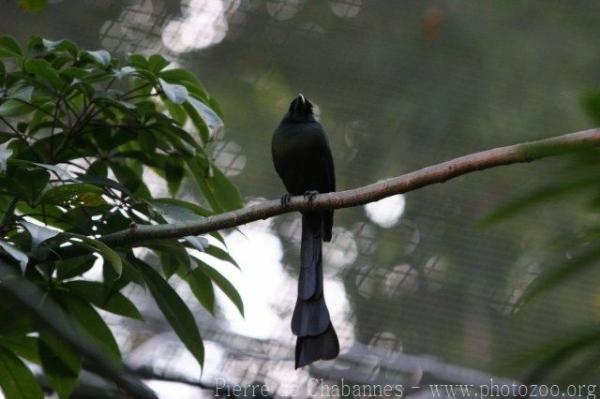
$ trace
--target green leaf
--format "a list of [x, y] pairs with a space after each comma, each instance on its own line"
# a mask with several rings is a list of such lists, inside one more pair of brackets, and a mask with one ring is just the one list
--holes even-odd
[[96, 261], [96, 257], [91, 254], [82, 256], [66, 259], [56, 262], [56, 267], [57, 277], [59, 280], [63, 280], [75, 277], [80, 275], [91, 269]]
[[187, 81], [198, 85], [202, 85], [201, 84], [200, 80], [191, 72], [185, 69], [181, 68], [174, 68], [172, 69], [164, 70], [159, 73], [160, 77], [165, 80], [172, 83], [179, 83]]
[[[121, 258], [117, 252], [113, 250], [101, 241], [83, 235], [72, 233], [64, 233], [68, 236], [76, 238], [82, 241], [86, 244], [99, 252], [105, 260], [109, 262], [117, 275], [120, 276], [122, 272], [123, 267]], [[81, 243], [72, 240], [73, 244], [77, 245], [81, 245]]]
[[584, 253], [578, 255], [568, 261], [549, 270], [542, 272], [527, 288], [514, 307], [516, 311], [540, 294], [557, 287], [560, 284], [567, 281], [571, 277], [578, 275], [583, 271], [588, 268], [595, 266], [600, 258], [600, 247], [596, 246]]
[[189, 101], [183, 104], [184, 108], [197, 131], [204, 144], [208, 143], [210, 136], [209, 132], [208, 127], [198, 111]]
[[172, 196], [175, 196], [181, 184], [183, 177], [184, 173], [184, 169], [183, 162], [179, 159], [172, 156], [167, 158], [167, 161], [165, 167], [165, 172], [169, 191]]
[[6, 78], [6, 69], [3, 62], [1, 60], [0, 63], [0, 86], [3, 86]]
[[217, 200], [221, 205], [224, 210], [229, 211], [241, 208], [243, 207], [243, 201], [237, 188], [216, 166], [212, 166], [211, 169], [213, 173], [213, 176], [208, 178], [207, 181]]
[[23, 252], [18, 249], [13, 245], [5, 241], [0, 240], [0, 247], [9, 255], [14, 259], [18, 261], [22, 272], [24, 272], [28, 262], [28, 256]]
[[14, 139], [17, 136], [12, 132], [0, 132], [0, 144], [3, 144], [10, 140]]
[[193, 248], [201, 252], [204, 252], [209, 246], [208, 241], [205, 237], [197, 236], [186, 236], [185, 239]]
[[[74, 78], [71, 82], [72, 89], [78, 92], [81, 96], [75, 98], [80, 101], [83, 101], [83, 99], [90, 100], [94, 99], [96, 91], [95, 87], [93, 86], [93, 82], [84, 81], [80, 81], [79, 78]], [[84, 79], [88, 75], [84, 75]], [[62, 73], [65, 74], [67, 73]], [[88, 80], [90, 79], [85, 79]]]
[[209, 184], [208, 183], [208, 177], [204, 167], [197, 157], [190, 159], [186, 159], [186, 163], [190, 172], [196, 181], [204, 196], [214, 212], [217, 213], [221, 213], [225, 211], [213, 193]]
[[[132, 195], [130, 191], [126, 187], [120, 183], [116, 181], [102, 176], [90, 175], [82, 175], [77, 178], [79, 181], [97, 186], [98, 187], [115, 189], [123, 193], [128, 196]], [[91, 167], [87, 170], [90, 172]]]
[[188, 89], [189, 93], [196, 97], [204, 100], [208, 98], [208, 95], [200, 80], [192, 73], [190, 71], [180, 68], [175, 68], [173, 69], [164, 70], [159, 73], [159, 77], [170, 83], [174, 83], [183, 85]]
[[74, 176], [70, 172], [63, 168], [57, 165], [38, 163], [32, 163], [35, 165], [42, 168], [54, 173], [59, 179], [66, 180], [73, 180]]
[[[54, 69], [58, 71], [59, 71], [68, 63], [73, 61], [73, 57], [69, 54], [61, 53], [63, 54], [57, 54], [55, 58], [52, 60], [51, 64]], [[65, 87], [67, 87], [66, 84], [71, 83], [66, 80], [65, 81]]]
[[53, 87], [57, 89], [61, 89], [65, 84], [58, 74], [58, 73], [49, 62], [43, 59], [30, 59], [25, 62], [25, 69], [34, 74], [39, 78], [43, 79], [49, 82]]
[[64, 184], [52, 187], [52, 188], [45, 192], [41, 199], [42, 203], [61, 205], [67, 203], [76, 206], [86, 206], [91, 207], [105, 205], [106, 201], [102, 197], [103, 190], [94, 185], [82, 183], [77, 183], [73, 184]]
[[110, 162], [110, 167], [120, 183], [121, 183], [132, 193], [142, 198], [146, 199], [150, 199], [151, 197], [150, 191], [144, 182], [141, 176], [135, 172], [128, 166], [123, 163]]
[[[158, 198], [149, 202], [153, 209], [163, 217], [167, 222], [190, 221], [209, 216], [214, 213], [193, 203], [173, 198]], [[213, 232], [209, 234], [224, 244], [224, 240], [219, 232]]]
[[212, 212], [193, 203], [178, 199], [170, 198], [157, 198], [149, 202], [157, 212], [159, 212], [164, 217], [173, 221], [183, 221], [192, 219], [196, 219], [200, 217], [206, 217], [212, 215]]
[[126, 101], [114, 99], [110, 97], [105, 97], [102, 93], [98, 93], [95, 98], [96, 103], [101, 104], [103, 107], [104, 113], [122, 113], [130, 116], [135, 117], [135, 112], [133, 112], [136, 108], [134, 104]]
[[102, 178], [106, 178], [108, 174], [108, 167], [104, 161], [98, 159], [94, 161], [88, 167], [86, 171], [84, 176], [97, 176]]
[[79, 333], [92, 339], [100, 347], [102, 351], [108, 354], [116, 363], [120, 363], [121, 356], [119, 348], [111, 331], [102, 318], [98, 313], [90, 304], [76, 296], [63, 292], [57, 293], [59, 302], [63, 307], [67, 313], [75, 322], [75, 328]]
[[34, 250], [40, 246], [44, 242], [60, 234], [60, 231], [52, 229], [25, 221], [21, 221], [20, 223], [29, 233], [31, 237], [31, 249]]
[[147, 69], [149, 69], [148, 61], [146, 59], [143, 55], [139, 54], [132, 54], [128, 56], [128, 60], [129, 64], [130, 64], [136, 68]]
[[36, 168], [32, 169], [18, 167], [20, 168], [14, 168], [11, 172], [9, 169], [9, 179], [7, 179], [5, 188], [10, 192], [15, 194], [20, 198], [25, 200], [31, 205], [35, 204], [48, 183], [50, 177], [47, 171]]
[[244, 307], [242, 299], [239, 293], [235, 287], [220, 273], [216, 270], [204, 262], [196, 258], [194, 258], [199, 270], [210, 278], [225, 294], [234, 304], [240, 312], [243, 317], [244, 315]]
[[138, 260], [139, 267], [143, 274], [152, 295], [161, 311], [183, 343], [196, 359], [202, 367], [204, 360], [204, 347], [202, 339], [193, 316], [191, 312], [184, 302], [165, 280], [152, 268], [148, 265]]
[[54, 41], [46, 39], [42, 39], [42, 43], [47, 50], [52, 51], [65, 51], [69, 52], [72, 56], [76, 56], [79, 49], [75, 43], [67, 39], [65, 39]]
[[211, 166], [212, 176], [206, 176], [203, 169], [196, 159], [186, 160], [190, 171], [196, 180], [205, 197], [215, 212], [220, 213], [241, 208], [243, 204], [239, 191], [223, 173], [216, 166]]
[[187, 132], [183, 131], [176, 126], [172, 126], [159, 125], [154, 128], [159, 132], [159, 139], [163, 139], [169, 143], [178, 153], [180, 159], [185, 159], [196, 156], [197, 152], [202, 152], [202, 149]]
[[199, 267], [187, 273], [183, 272], [179, 273], [180, 277], [187, 282], [192, 292], [202, 306], [214, 315], [214, 305], [215, 301], [214, 290], [211, 280]]
[[[123, 263], [123, 274], [116, 280], [106, 272], [113, 269], [105, 267], [103, 271], [104, 283], [109, 285], [110, 288], [114, 290], [122, 290], [127, 284], [132, 283], [138, 285], [143, 288], [146, 287], [144, 278], [142, 274], [130, 261], [124, 260]], [[128, 257], [135, 258], [130, 250], [128, 256]]]
[[22, 87], [18, 90], [9, 96], [9, 98], [22, 100], [22, 101], [26, 102], [30, 102], [33, 94], [34, 88], [33, 86], [24, 86], [26, 87]]
[[38, 12], [42, 10], [47, 6], [48, 2], [48, 0], [18, 0], [18, 3], [21, 8], [26, 11], [31, 12]]
[[159, 253], [160, 261], [163, 272], [167, 280], [174, 274], [180, 270], [189, 269], [190, 265], [189, 256], [187, 253], [183, 253], [179, 254], [174, 252], [163, 252], [165, 251]]
[[105, 67], [109, 66], [111, 61], [111, 56], [109, 52], [103, 49], [95, 51], [87, 51], [86, 53], [92, 57], [96, 62]]
[[69, 346], [65, 342], [49, 332], [44, 331], [40, 334], [39, 347], [39, 354], [44, 372], [50, 385], [60, 398], [64, 399], [68, 398], [76, 386], [81, 366], [81, 357]]
[[130, 66], [126, 66], [114, 72], [114, 76], [118, 79], [122, 79], [128, 76], [135, 74], [136, 70], [132, 67]]
[[42, 391], [33, 374], [25, 364], [16, 356], [11, 352], [4, 348], [0, 347], [0, 386], [4, 395], [5, 399], [44, 399]]
[[21, 116], [29, 113], [35, 110], [35, 108], [28, 104], [23, 103], [22, 101], [12, 99], [8, 99], [0, 105], [0, 116], [5, 117], [10, 117]]
[[148, 202], [156, 212], [162, 216], [168, 223], [176, 222], [189, 221], [200, 220], [202, 217], [192, 210], [188, 208], [183, 206], [179, 203], [170, 203], [161, 198], [160, 200], [153, 200]]
[[167, 97], [171, 101], [175, 104], [182, 104], [188, 100], [189, 96], [186, 87], [178, 84], [173, 84], [169, 83], [164, 80], [159, 78], [159, 82], [162, 89]]
[[191, 96], [187, 104], [191, 105], [198, 114], [202, 119], [206, 125], [209, 132], [209, 136], [212, 137], [218, 136], [220, 132], [224, 129], [224, 125], [223, 121], [217, 113], [201, 101], [198, 100], [192, 97]]
[[189, 254], [183, 245], [174, 240], [153, 240], [143, 244], [148, 248], [152, 249], [160, 258], [162, 268], [167, 279], [171, 277], [174, 273], [182, 270], [185, 271], [190, 270], [191, 266]]
[[155, 54], [151, 56], [150, 56], [148, 60], [148, 68], [151, 72], [158, 73], [171, 63], [159, 54]]
[[595, 181], [596, 177], [592, 177], [584, 176], [572, 181], [565, 183], [550, 184], [525, 195], [520, 198], [515, 199], [500, 207], [480, 221], [480, 225], [485, 226], [504, 220], [517, 214], [535, 205], [552, 200], [559, 199], [571, 194], [576, 191], [586, 188]]
[[11, 37], [7, 35], [2, 35], [0, 38], [0, 58], [19, 56], [23, 55], [22, 49], [16, 41], [16, 40]]
[[170, 115], [180, 126], [184, 125], [187, 118], [187, 113], [185, 109], [182, 105], [175, 104], [170, 101], [164, 101], [163, 99], [164, 104], [165, 104]]
[[206, 248], [205, 252], [218, 259], [231, 263], [238, 268], [239, 268], [239, 266], [235, 260], [224, 250], [218, 247], [212, 245], [207, 248]]
[[40, 361], [38, 351], [38, 338], [24, 335], [0, 335], [0, 346], [8, 349], [18, 356], [23, 358], [31, 362], [39, 364]]
[[4, 336], [25, 335], [33, 331], [34, 327], [34, 323], [30, 315], [25, 312], [22, 312], [19, 306], [11, 306], [14, 302], [5, 297], [4, 298], [0, 307], [0, 319], [3, 323], [0, 323], [0, 336]]
[[111, 289], [107, 286], [99, 282], [82, 280], [76, 280], [65, 283], [65, 287], [71, 292], [96, 306], [109, 312], [134, 319], [143, 320], [143, 318], [139, 311], [133, 303], [119, 291]]
[[582, 98], [582, 104], [584, 109], [588, 115], [596, 124], [600, 124], [600, 90], [596, 90], [588, 94]]
[[532, 369], [528, 370], [527, 374], [522, 377], [522, 381], [526, 384], [534, 383], [545, 379], [544, 377], [554, 368], [558, 366], [563, 366], [577, 353], [589, 347], [596, 347], [600, 341], [600, 330], [596, 324], [591, 326], [582, 328], [573, 334], [567, 334], [561, 338], [553, 341], [535, 349], [528, 354], [519, 354], [520, 362], [529, 359], [535, 359], [536, 366]]
[[25, 56], [32, 58], [43, 57], [47, 52], [46, 48], [45, 48], [41, 37], [33, 35], [35, 36], [31, 36], [27, 42]]

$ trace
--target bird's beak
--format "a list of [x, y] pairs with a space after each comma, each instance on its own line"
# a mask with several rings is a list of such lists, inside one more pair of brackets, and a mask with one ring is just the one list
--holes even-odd
[[290, 111], [291, 111], [296, 114], [300, 114], [303, 113], [306, 108], [307, 102], [306, 98], [301, 94], [299, 94], [294, 100], [291, 105]]
[[300, 92], [297, 97], [293, 99], [293, 100], [290, 104], [289, 113], [293, 115], [303, 115], [307, 113], [311, 112], [312, 106], [309, 100], [304, 97]]
[[304, 96], [300, 93], [299, 93], [298, 97], [297, 97], [301, 105], [304, 106], [306, 105], [306, 100]]

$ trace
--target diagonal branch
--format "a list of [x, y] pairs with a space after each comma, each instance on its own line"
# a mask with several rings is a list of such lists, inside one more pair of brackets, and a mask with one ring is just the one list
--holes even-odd
[[126, 372], [99, 350], [89, 337], [82, 336], [74, 332], [72, 324], [68, 323], [69, 318], [58, 305], [47, 299], [37, 286], [19, 275], [0, 257], [0, 292], [14, 301], [13, 307], [20, 312], [28, 312], [34, 319], [38, 323], [46, 328], [54, 334], [63, 342], [70, 344], [83, 358], [91, 370], [110, 381], [114, 382], [119, 388], [126, 392], [128, 397], [134, 399], [157, 399], [155, 393], [133, 374]]
[[[267, 201], [241, 209], [204, 218], [196, 221], [157, 225], [138, 225], [104, 236], [100, 240], [111, 247], [128, 246], [137, 246], [150, 239], [178, 238], [190, 235], [199, 235], [227, 228], [231, 228], [255, 221], [294, 211], [348, 208], [372, 202], [394, 195], [409, 192], [432, 184], [444, 182], [460, 175], [504, 165], [528, 162], [560, 154], [581, 146], [600, 145], [600, 129], [591, 129], [555, 137], [487, 150], [467, 155], [438, 164], [426, 167], [412, 172], [354, 189], [318, 195], [311, 201], [301, 196], [292, 197], [289, 206], [283, 207], [278, 199]], [[69, 257], [83, 253], [81, 248], [69, 247], [60, 250], [60, 256]]]

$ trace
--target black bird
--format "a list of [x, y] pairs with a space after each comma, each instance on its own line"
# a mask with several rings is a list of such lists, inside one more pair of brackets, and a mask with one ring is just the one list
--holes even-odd
[[[295, 356], [295, 367], [299, 368], [320, 359], [333, 359], [339, 354], [339, 342], [335, 331], [331, 323], [323, 292], [322, 241], [330, 241], [332, 237], [333, 210], [302, 212], [301, 264], [298, 285], [298, 295], [292, 319], [292, 331], [297, 337]], [[335, 191], [335, 177], [333, 160], [327, 135], [319, 122], [315, 120], [312, 103], [301, 94], [294, 99], [272, 138], [272, 154], [275, 168], [288, 192], [281, 198], [284, 205], [288, 202], [290, 195], [307, 195], [310, 199], [317, 193], [325, 193]]]

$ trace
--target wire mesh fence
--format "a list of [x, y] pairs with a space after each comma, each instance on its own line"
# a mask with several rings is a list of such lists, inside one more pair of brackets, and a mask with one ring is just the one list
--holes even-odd
[[[6, 32], [23, 37], [34, 32], [52, 38], [80, 36], [87, 47], [108, 49], [124, 57], [131, 52], [160, 53], [174, 63], [193, 69], [218, 100], [225, 113], [225, 129], [210, 147], [216, 164], [237, 183], [249, 201], [278, 197], [284, 192], [270, 161], [270, 138], [289, 101], [300, 91], [313, 100], [332, 143], [339, 189], [352, 188], [479, 149], [568, 132], [589, 124], [578, 106], [579, 96], [598, 75], [597, 42], [597, 2], [581, 2], [577, 7], [558, 2], [496, 3], [345, 1], [159, 0], [99, 1], [54, 2], [39, 16], [23, 16], [14, 4], [5, 4], [0, 20]], [[299, 259], [300, 220], [293, 213], [226, 233], [227, 244], [243, 270], [219, 269], [238, 286], [247, 308], [245, 319], [223, 299], [214, 318], [198, 306], [194, 311], [208, 348], [203, 373], [168, 328], [141, 288], [128, 292], [144, 311], [147, 323], [128, 322], [112, 317], [111, 324], [131, 367], [151, 370], [156, 375], [200, 382], [201, 387], [152, 381], [164, 397], [213, 397], [216, 385], [268, 386], [268, 396], [320, 397], [315, 387], [344, 378], [348, 383], [415, 387], [405, 393], [416, 397], [433, 395], [426, 388], [430, 383], [485, 384], [491, 376], [505, 382], [518, 378], [520, 353], [595, 316], [579, 311], [584, 306], [597, 309], [593, 296], [577, 296], [578, 291], [594, 291], [593, 279], [580, 278], [538, 306], [544, 308], [515, 324], [511, 317], [512, 308], [526, 287], [548, 261], [542, 249], [556, 232], [576, 230], [569, 206], [546, 207], [532, 216], [483, 230], [476, 222], [502, 202], [549, 175], [550, 164], [489, 171], [360, 208], [336, 212], [333, 242], [325, 247], [326, 298], [342, 345], [339, 359], [296, 371], [293, 367], [294, 338], [289, 328], [294, 303]], [[191, 293], [175, 281], [185, 302], [192, 303]]]

